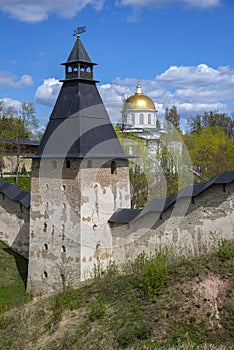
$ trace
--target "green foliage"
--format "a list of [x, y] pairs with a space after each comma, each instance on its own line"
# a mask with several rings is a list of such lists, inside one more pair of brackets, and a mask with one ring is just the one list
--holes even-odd
[[92, 322], [103, 317], [105, 315], [106, 309], [106, 305], [101, 300], [90, 305], [89, 310], [90, 308], [89, 318]]
[[180, 116], [177, 112], [177, 108], [174, 104], [171, 108], [166, 108], [165, 113], [165, 119], [168, 123], [169, 128], [173, 127], [177, 129], [179, 129], [180, 125]]
[[117, 340], [120, 346], [124, 347], [124, 348], [138, 340], [144, 340], [148, 339], [151, 335], [153, 330], [153, 325], [151, 322], [147, 321], [143, 321], [133, 326], [130, 325], [123, 328], [119, 332]]
[[159, 249], [153, 256], [147, 259], [143, 267], [141, 280], [140, 285], [147, 294], [151, 297], [155, 298], [160, 295], [160, 294], [164, 289], [170, 280], [171, 276], [170, 260], [169, 253], [168, 249]]
[[210, 127], [218, 127], [222, 129], [225, 134], [228, 138], [233, 138], [234, 136], [234, 116], [229, 116], [225, 113], [219, 113], [211, 111], [210, 112], [206, 112], [202, 115], [198, 113], [195, 117], [188, 119], [188, 123], [190, 127], [190, 131], [193, 133], [200, 133], [203, 128]]
[[7, 309], [24, 304], [31, 300], [31, 296], [25, 292], [25, 285], [27, 273], [27, 260], [15, 253], [4, 243], [0, 240], [0, 266], [1, 264], [0, 273], [0, 313], [5, 311]]
[[[17, 184], [21, 189], [25, 190], [30, 191], [31, 187], [31, 177], [27, 176], [20, 176], [18, 179], [18, 184]], [[14, 183], [15, 185], [16, 181], [15, 177], [4, 177], [4, 181], [12, 183]]]
[[234, 245], [229, 241], [224, 239], [220, 239], [218, 242], [218, 246], [217, 253], [218, 258], [223, 262], [232, 258], [234, 258]]
[[200, 173], [201, 177], [201, 182], [205, 182], [214, 176], [224, 171], [234, 170], [234, 139], [231, 139], [226, 136], [222, 128], [217, 126], [213, 127], [209, 126], [202, 129], [197, 133], [192, 133], [182, 136], [186, 144], [191, 157], [193, 168]]

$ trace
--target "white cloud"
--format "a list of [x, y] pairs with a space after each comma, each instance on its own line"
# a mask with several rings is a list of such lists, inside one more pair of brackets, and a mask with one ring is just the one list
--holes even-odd
[[0, 10], [7, 13], [12, 17], [24, 22], [35, 23], [40, 22], [47, 19], [50, 13], [54, 13], [62, 17], [69, 18], [73, 17], [80, 11], [90, 3], [96, 10], [100, 10], [103, 6], [104, 0], [59, 0], [55, 1], [41, 0], [38, 3], [38, 0], [0, 0]]
[[22, 88], [33, 85], [33, 81], [31, 76], [29, 75], [23, 75], [19, 78], [11, 73], [7, 71], [0, 71], [0, 86], [3, 87], [7, 87]]
[[[215, 69], [205, 64], [200, 64], [197, 66], [173, 66], [151, 80], [142, 80], [141, 83], [143, 93], [151, 98], [154, 102], [160, 118], [164, 117], [165, 109], [175, 105], [181, 115], [182, 120], [203, 112], [212, 110], [231, 114], [234, 110], [234, 97], [233, 93], [234, 87], [234, 70], [227, 66]], [[137, 79], [133, 78], [122, 79], [117, 77], [110, 83], [102, 84], [98, 86], [99, 91], [106, 107], [113, 122], [120, 121], [124, 98], [128, 97], [136, 92]], [[35, 95], [36, 101], [42, 104], [53, 106], [57, 97], [61, 84], [56, 78], [45, 79], [42, 85], [38, 87]]]
[[[142, 80], [142, 89], [143, 93], [152, 98], [158, 111], [159, 118], [163, 116], [166, 108], [176, 105], [182, 119], [205, 111], [216, 110], [222, 112], [232, 113], [234, 110], [234, 98], [233, 94], [234, 84], [234, 70], [228, 67], [221, 67], [215, 69], [205, 64], [200, 64], [197, 66], [173, 66], [158, 76], [151, 80]], [[123, 98], [135, 94], [137, 81], [136, 79], [123, 79], [117, 78], [110, 84], [100, 85], [99, 90], [104, 102], [108, 107], [111, 112], [111, 119], [115, 121], [119, 120], [121, 116], [120, 112], [123, 105]]]
[[46, 79], [42, 82], [44, 83], [38, 87], [35, 94], [35, 98], [38, 103], [49, 106], [53, 106], [60, 90], [62, 83], [58, 80], [54, 78], [48, 78], [50, 79]]
[[[38, 0], [0, 0], [0, 10], [3, 12], [8, 13], [11, 17], [24, 22], [33, 23], [37, 23], [46, 20], [49, 16], [49, 14], [54, 13], [61, 17], [72, 18], [76, 16], [76, 14], [88, 5], [92, 6], [97, 10], [101, 10], [105, 1], [106, 0], [66, 0], [68, 1], [60, 0], [55, 1], [53, 0], [40, 0], [38, 3]], [[191, 7], [195, 7], [205, 9], [216, 7], [220, 5], [221, 0], [120, 0], [115, 3], [121, 6], [130, 6], [139, 10], [140, 8], [149, 7], [160, 7], [172, 4], [182, 4]], [[131, 15], [130, 13], [128, 20], [132, 22], [137, 21], [139, 13], [135, 10]]]
[[4, 98], [0, 100], [4, 101], [3, 102], [3, 105], [5, 108], [12, 107], [16, 109], [17, 110], [19, 110], [21, 106], [22, 102], [18, 101], [19, 100], [14, 100], [10, 98]]
[[195, 7], [203, 9], [206, 9], [219, 6], [221, 2], [221, 0], [121, 0], [118, 5], [126, 6], [139, 7], [137, 8], [144, 7], [164, 7], [168, 5], [175, 4], [182, 4], [186, 5], [190, 7]]

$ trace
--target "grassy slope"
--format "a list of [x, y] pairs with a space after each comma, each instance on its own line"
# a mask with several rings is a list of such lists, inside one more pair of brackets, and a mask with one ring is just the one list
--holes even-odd
[[26, 294], [23, 279], [25, 280], [27, 271], [27, 264], [26, 260], [10, 250], [6, 244], [0, 241], [0, 310], [6, 310], [11, 307], [18, 306], [25, 303], [29, 298]]
[[75, 290], [69, 290], [64, 294], [56, 294], [50, 297], [36, 300], [23, 306], [0, 315], [0, 349], [29, 349], [91, 350], [134, 349], [138, 350], [149, 349], [234, 349], [234, 247], [223, 240], [216, 251], [201, 257], [177, 260], [168, 252], [158, 252], [150, 261], [142, 254], [134, 263], [130, 263], [124, 267], [125, 275], [121, 274], [117, 265], [111, 264], [107, 272], [103, 275], [96, 269], [96, 278]]

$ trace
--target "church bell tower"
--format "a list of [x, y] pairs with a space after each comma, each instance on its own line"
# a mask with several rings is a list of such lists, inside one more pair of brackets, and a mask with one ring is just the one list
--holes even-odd
[[91, 277], [95, 264], [107, 265], [110, 259], [114, 259], [112, 247], [112, 238], [108, 220], [116, 209], [130, 207], [130, 185], [129, 180], [128, 157], [124, 152], [120, 144], [98, 91], [94, 77], [94, 67], [96, 63], [92, 62], [83, 45], [78, 30], [75, 44], [66, 62], [62, 64], [65, 68], [65, 77], [58, 97], [36, 155], [32, 157], [31, 204], [30, 213], [30, 238], [29, 265], [27, 290], [34, 294], [66, 289], [68, 285], [77, 286], [81, 281]]

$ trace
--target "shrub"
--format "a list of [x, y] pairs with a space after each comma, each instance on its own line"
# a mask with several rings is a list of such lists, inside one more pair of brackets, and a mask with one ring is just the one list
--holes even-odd
[[234, 257], [234, 247], [231, 241], [226, 240], [224, 239], [220, 239], [218, 242], [218, 246], [217, 255], [219, 259], [223, 262], [230, 259]]
[[171, 277], [170, 264], [169, 254], [168, 249], [159, 249], [154, 255], [147, 260], [143, 268], [142, 275], [142, 280], [140, 285], [149, 296], [152, 297], [158, 296], [163, 290], [167, 284]]

